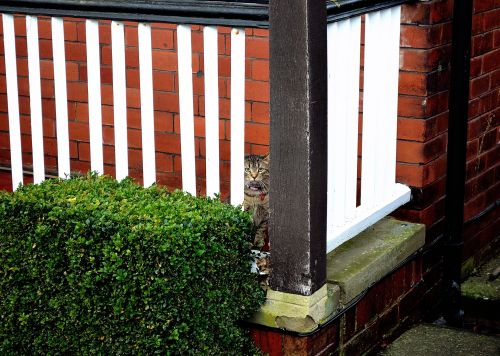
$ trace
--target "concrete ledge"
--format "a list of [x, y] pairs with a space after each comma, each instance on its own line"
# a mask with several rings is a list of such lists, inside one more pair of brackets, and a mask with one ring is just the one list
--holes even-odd
[[266, 326], [304, 333], [313, 331], [332, 314], [338, 302], [340, 294], [339, 286], [330, 286], [326, 284], [311, 296], [305, 296], [268, 290], [266, 302], [250, 321]]
[[329, 253], [327, 257], [327, 281], [331, 284], [337, 284], [341, 289], [340, 301], [341, 305], [345, 305], [372, 284], [378, 281], [406, 258], [423, 246], [425, 242], [425, 225], [410, 223], [389, 218], [385, 218], [374, 225]]

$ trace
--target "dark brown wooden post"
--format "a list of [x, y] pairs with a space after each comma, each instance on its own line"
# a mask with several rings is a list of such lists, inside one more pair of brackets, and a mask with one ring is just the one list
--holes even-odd
[[270, 285], [272, 290], [303, 295], [311, 295], [326, 283], [326, 231], [327, 155], [327, 58], [326, 5], [324, 0], [270, 0], [270, 72], [271, 116], [270, 219], [271, 266], [272, 270]]

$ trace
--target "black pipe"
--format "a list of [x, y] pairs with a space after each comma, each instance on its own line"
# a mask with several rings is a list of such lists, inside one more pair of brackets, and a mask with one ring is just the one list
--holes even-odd
[[462, 0], [454, 2], [450, 91], [449, 100], [449, 116], [447, 159], [446, 201], [445, 216], [444, 273], [444, 279], [446, 296], [443, 310], [446, 321], [451, 325], [461, 326], [463, 313], [460, 308], [460, 283], [463, 248], [464, 204], [466, 173], [466, 157], [468, 114], [472, 20], [472, 0]]

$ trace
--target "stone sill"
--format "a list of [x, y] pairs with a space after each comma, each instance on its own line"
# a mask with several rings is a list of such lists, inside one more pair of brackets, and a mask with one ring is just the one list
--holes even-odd
[[265, 326], [303, 333], [308, 333], [313, 331], [333, 317], [358, 295], [380, 280], [407, 258], [423, 246], [425, 242], [425, 225], [410, 223], [387, 217], [340, 246], [327, 255], [327, 284], [311, 296], [302, 296], [268, 290], [267, 300], [251, 321]]

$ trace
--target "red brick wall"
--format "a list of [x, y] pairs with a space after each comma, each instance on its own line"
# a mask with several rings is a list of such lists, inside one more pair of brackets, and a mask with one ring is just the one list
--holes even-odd
[[[425, 223], [428, 229], [428, 242], [442, 234], [445, 200], [447, 126], [448, 118], [448, 98], [451, 46], [451, 23], [453, 0], [438, 0], [404, 7], [402, 19], [405, 24], [402, 29], [402, 42], [400, 88], [401, 97], [399, 111], [398, 178], [417, 188], [414, 201], [405, 208], [400, 210], [397, 216]], [[499, 198], [500, 138], [499, 123], [500, 85], [500, 3], [488, 0], [474, 0], [472, 51], [467, 156], [467, 176], [465, 204], [465, 221], [469, 220], [486, 209]], [[475, 223], [468, 225], [465, 234], [464, 259], [470, 257], [489, 244], [499, 234], [498, 208]]]
[[[495, 203], [500, 197], [500, 27], [500, 2], [491, 0], [475, 0], [474, 6], [471, 71], [468, 136], [465, 205], [465, 220], [469, 220]], [[478, 257], [476, 252], [489, 244], [491, 240], [500, 234], [500, 212], [497, 206], [489, 215], [466, 227], [465, 258], [473, 256]]]

